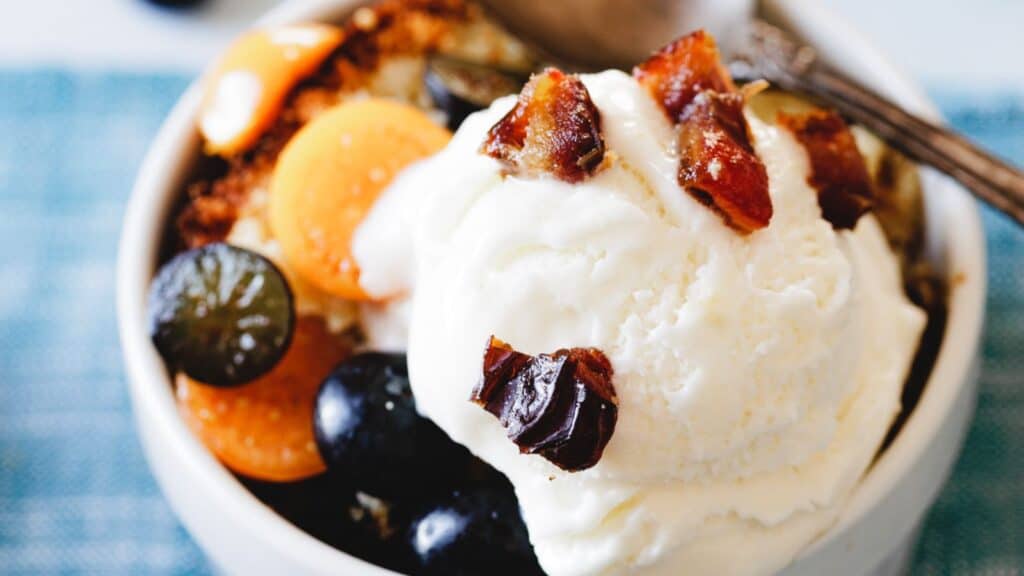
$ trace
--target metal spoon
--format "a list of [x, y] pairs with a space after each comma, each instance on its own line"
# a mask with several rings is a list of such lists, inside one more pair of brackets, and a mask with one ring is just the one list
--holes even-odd
[[932, 166], [961, 183], [974, 194], [1024, 226], [1024, 174], [948, 129], [908, 113], [896, 104], [818, 60], [813, 48], [799, 43], [779, 28], [753, 18], [748, 0], [651, 0], [623, 2], [619, 0], [588, 0], [586, 5], [580, 2], [482, 0], [497, 18], [555, 62], [574, 69], [626, 68], [644, 59], [649, 52], [699, 22], [714, 31], [732, 31], [729, 37], [720, 39], [730, 58], [730, 70], [740, 80], [764, 79], [785, 90], [807, 94], [865, 127], [918, 162]]

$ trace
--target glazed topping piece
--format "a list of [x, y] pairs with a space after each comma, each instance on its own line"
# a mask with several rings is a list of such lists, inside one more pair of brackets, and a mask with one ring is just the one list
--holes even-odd
[[685, 109], [700, 93], [708, 90], [721, 93], [735, 92], [735, 86], [728, 72], [722, 64], [714, 38], [704, 30], [699, 30], [674, 41], [657, 52], [646, 61], [633, 69], [633, 77], [647, 89], [673, 122], [678, 122]]
[[225, 465], [237, 473], [253, 478], [275, 482], [291, 482], [323, 472], [326, 468], [315, 446], [313, 427], [313, 406], [321, 381], [336, 364], [349, 355], [349, 349], [337, 336], [329, 332], [320, 318], [303, 316], [296, 323], [293, 339], [284, 356], [270, 372], [243, 386], [230, 388], [208, 386], [179, 373], [176, 381], [176, 394], [180, 411], [187, 424]]
[[600, 115], [587, 90], [578, 77], [550, 68], [541, 73], [534, 75], [521, 92], [517, 103], [512, 110], [490, 129], [481, 151], [503, 162], [510, 173], [527, 176], [546, 174], [567, 182], [578, 182], [595, 172], [603, 161], [605, 150]]
[[714, 39], [704, 31], [697, 31], [670, 44], [633, 70], [633, 75], [650, 93], [666, 114], [679, 128], [680, 167], [678, 177], [680, 185], [698, 200], [720, 214], [728, 225], [745, 234], [767, 226], [773, 213], [765, 167], [752, 148], [743, 111], [744, 99], [721, 62]]
[[613, 369], [607, 357], [599, 350], [591, 348], [575, 348], [559, 350], [552, 354], [532, 356], [515, 351], [507, 344], [492, 336], [484, 356], [483, 377], [474, 390], [471, 399], [499, 419], [509, 438], [519, 446], [521, 452], [539, 454], [560, 468], [572, 472], [590, 468], [598, 462], [615, 429], [618, 402], [612, 382]]
[[306, 77], [313, 74], [343, 39], [343, 32], [336, 27], [318, 24], [302, 24], [253, 31], [239, 38], [226, 52], [205, 82], [205, 92], [199, 116], [199, 129], [205, 140], [207, 153], [228, 156], [244, 152], [273, 124], [286, 97], [293, 87]]
[[268, 216], [270, 226], [289, 263], [305, 280], [329, 294], [355, 300], [369, 300], [359, 283], [359, 268], [351, 251], [352, 237], [380, 194], [403, 168], [440, 150], [450, 140], [450, 133], [434, 123], [422, 112], [410, 106], [391, 101], [371, 99], [341, 104], [321, 114], [301, 129], [288, 143], [281, 154], [271, 180]]
[[768, 181], [766, 169], [754, 152], [748, 137], [743, 112], [744, 99], [740, 94], [706, 91], [696, 96], [683, 112], [679, 127], [679, 183], [697, 199], [718, 212], [729, 226], [743, 232], [750, 232], [767, 226], [774, 211], [768, 193]]
[[869, 175], [863, 157], [858, 149], [853, 135], [845, 121], [835, 111], [818, 109], [802, 114], [790, 114], [779, 112], [778, 122], [790, 130], [807, 151], [811, 167], [807, 182], [818, 191], [818, 197], [823, 216], [836, 230], [853, 229], [861, 216], [872, 208], [874, 196]]
[[160, 269], [150, 288], [148, 303], [151, 337], [157, 349], [172, 370], [181, 370], [191, 378], [214, 386], [234, 386], [250, 381], [264, 374], [276, 365], [289, 345], [294, 325], [295, 315], [291, 290], [281, 273], [269, 260], [253, 252], [225, 244], [215, 243], [179, 254]]

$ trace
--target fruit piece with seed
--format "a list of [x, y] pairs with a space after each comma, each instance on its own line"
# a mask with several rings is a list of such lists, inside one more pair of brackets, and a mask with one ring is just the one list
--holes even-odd
[[216, 243], [178, 254], [160, 269], [149, 290], [148, 307], [151, 339], [172, 370], [181, 370], [191, 378], [213, 386], [234, 386], [253, 380], [273, 368], [287, 349], [294, 327], [295, 315], [291, 290], [280, 271], [267, 259], [253, 252], [225, 244]]
[[515, 498], [510, 489], [504, 490], [483, 488], [465, 492], [457, 492], [443, 499], [414, 518], [407, 533], [415, 568], [414, 573], [428, 575], [465, 576], [492, 575], [542, 575], [528, 538]]
[[372, 99], [342, 104], [322, 114], [301, 129], [287, 144], [280, 156], [271, 181], [268, 214], [270, 226], [290, 265], [309, 282], [332, 295], [355, 300], [370, 300], [359, 283], [359, 268], [351, 250], [354, 233], [380, 194], [390, 183], [397, 173], [410, 164], [437, 152], [447, 144], [451, 133], [432, 122], [424, 113], [410, 106], [389, 101]]
[[466, 449], [450, 440], [446, 434], [432, 422], [417, 413], [408, 378], [405, 356], [401, 354], [365, 353], [353, 357], [342, 363], [325, 379], [316, 399], [314, 418], [317, 446], [329, 468], [361, 490], [384, 497], [394, 496], [414, 490], [426, 491], [433, 487], [448, 485], [465, 471], [471, 457]]
[[272, 482], [288, 482], [308, 477], [324, 471], [325, 467], [316, 449], [312, 421], [313, 406], [320, 382], [333, 366], [348, 354], [348, 347], [326, 329], [321, 319], [304, 317], [298, 320], [292, 342], [285, 355], [275, 368], [267, 374], [244, 386], [233, 388], [217, 388], [197, 382], [184, 374], [179, 374], [176, 379], [176, 392], [179, 408], [186, 422], [212, 452], [230, 469], [245, 476]]

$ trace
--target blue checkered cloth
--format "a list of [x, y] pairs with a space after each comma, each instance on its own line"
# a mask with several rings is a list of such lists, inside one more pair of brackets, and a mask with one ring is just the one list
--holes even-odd
[[[148, 470], [134, 432], [116, 333], [114, 294], [115, 251], [121, 217], [134, 174], [149, 140], [188, 80], [181, 76], [0, 70], [0, 574], [101, 574], [106, 575], [209, 574], [208, 562], [180, 526], [161, 497]], [[1024, 567], [1024, 234], [1001, 216], [985, 212], [990, 258], [990, 287], [981, 392], [977, 416], [955, 474], [930, 515], [916, 555], [915, 575], [1021, 575]], [[935, 95], [954, 126], [1013, 160], [1024, 160], [1024, 98], [996, 98], [936, 91]]]

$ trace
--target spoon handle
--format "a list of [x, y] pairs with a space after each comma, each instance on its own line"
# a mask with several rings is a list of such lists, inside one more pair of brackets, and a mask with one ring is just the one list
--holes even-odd
[[[738, 70], [741, 76], [753, 74], [785, 90], [805, 93], [832, 107], [855, 122], [862, 125], [913, 159], [933, 167], [955, 179], [977, 196], [1024, 226], [1024, 173], [983, 150], [950, 130], [914, 116], [892, 102], [835, 70], [815, 61], [813, 54], [803, 47], [786, 46], [781, 51], [778, 42], [790, 40], [774, 37], [766, 48], [763, 42], [754, 44], [755, 49], [745, 54]], [[782, 33], [774, 28], [772, 34]]]

